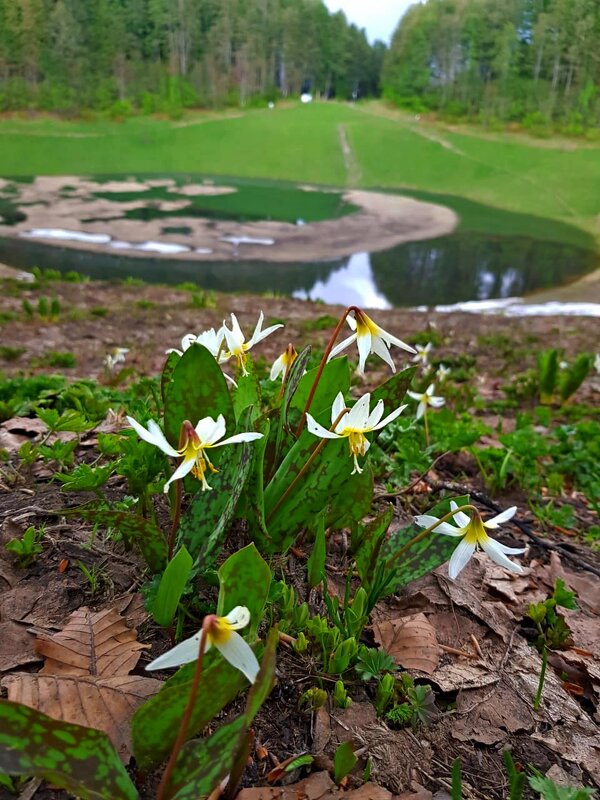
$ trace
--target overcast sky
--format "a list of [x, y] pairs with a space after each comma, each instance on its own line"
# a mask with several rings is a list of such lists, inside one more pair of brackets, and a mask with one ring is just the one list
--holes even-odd
[[397, 25], [399, 19], [406, 10], [415, 0], [325, 0], [325, 5], [332, 11], [343, 10], [349, 20], [361, 28], [366, 28], [369, 39], [372, 43], [376, 39], [380, 39], [388, 43]]

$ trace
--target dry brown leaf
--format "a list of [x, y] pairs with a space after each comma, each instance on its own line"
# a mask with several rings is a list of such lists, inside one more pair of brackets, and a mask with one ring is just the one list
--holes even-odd
[[373, 628], [375, 640], [390, 654], [397, 664], [407, 669], [415, 669], [430, 675], [435, 671], [439, 660], [439, 650], [435, 630], [423, 613], [409, 616], [376, 624]]
[[94, 613], [83, 607], [72, 614], [65, 628], [54, 636], [38, 636], [35, 648], [38, 654], [46, 656], [44, 667], [37, 674], [17, 673], [4, 678], [2, 685], [7, 688], [9, 700], [22, 703], [43, 712], [56, 719], [102, 730], [109, 736], [122, 759], [127, 763], [131, 752], [129, 721], [136, 708], [147, 698], [156, 692], [162, 684], [160, 680], [127, 674], [136, 666], [143, 645], [138, 642], [136, 632], [127, 628], [125, 622], [115, 609]]
[[33, 662], [40, 661], [39, 655], [35, 652], [34, 645], [34, 639], [32, 635], [28, 633], [24, 626], [9, 620], [10, 621], [0, 622], [0, 673]]
[[237, 800], [341, 800], [392, 800], [391, 792], [373, 783], [367, 783], [355, 790], [345, 791], [335, 785], [326, 771], [320, 771], [297, 783], [283, 787], [259, 787], [243, 789], [237, 796]]

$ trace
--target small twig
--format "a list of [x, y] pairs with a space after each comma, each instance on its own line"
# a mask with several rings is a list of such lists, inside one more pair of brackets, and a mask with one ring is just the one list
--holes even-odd
[[[600, 577], [600, 570], [572, 553], [566, 548], [537, 536], [526, 523], [513, 518], [511, 522], [525, 535], [541, 548], [557, 552], [582, 569]], [[503, 509], [486, 495], [462, 484], [449, 482], [431, 481], [424, 479], [436, 492], [443, 489], [461, 494], [468, 494], [480, 503], [496, 513], [500, 513]]]
[[474, 635], [475, 634], [470, 634], [470, 640], [473, 647], [480, 659], [484, 660], [484, 656], [478, 641]]
[[478, 660], [480, 657], [477, 653], [472, 653], [449, 646], [441, 644], [438, 644], [438, 647], [443, 651], [447, 653], [467, 658], [473, 660], [473, 659]]

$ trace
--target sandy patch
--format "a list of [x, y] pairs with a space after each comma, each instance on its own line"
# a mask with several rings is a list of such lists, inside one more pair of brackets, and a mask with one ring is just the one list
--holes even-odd
[[211, 196], [226, 195], [235, 193], [238, 191], [236, 187], [222, 186], [218, 186], [210, 184], [196, 185], [198, 184], [192, 184], [181, 187], [175, 187], [169, 190], [175, 193], [190, 196]]
[[[305, 262], [339, 259], [357, 252], [381, 252], [404, 242], [428, 239], [448, 234], [456, 227], [458, 219], [455, 213], [445, 207], [392, 194], [354, 190], [345, 192], [344, 199], [360, 208], [357, 212], [341, 218], [298, 225], [278, 221], [241, 222], [181, 216], [167, 217], [149, 221], [108, 218], [128, 209], [143, 207], [144, 200], [125, 203], [94, 197], [97, 192], [145, 191], [149, 184], [129, 180], [99, 184], [89, 179], [70, 176], [37, 177], [32, 184], [20, 185], [17, 203], [46, 203], [25, 208], [27, 220], [14, 226], [0, 226], [0, 236], [19, 238], [34, 229], [61, 229], [109, 236], [114, 240], [140, 245], [146, 242], [162, 242], [183, 246], [197, 252], [180, 252], [179, 258], [216, 261], [236, 259], [278, 262]], [[102, 252], [110, 251], [110, 246], [91, 242], [65, 241], [60, 246]], [[207, 183], [191, 185], [175, 191], [202, 189], [202, 193], [215, 194], [233, 187], [219, 187]], [[188, 201], [156, 201], [156, 207], [172, 212], [184, 210]], [[190, 235], [163, 234], [163, 228], [170, 227], [190, 227]], [[74, 187], [75, 192], [68, 197], [61, 196], [61, 191], [66, 185]], [[144, 257], [144, 250], [130, 250], [131, 257]], [[275, 240], [268, 248], [256, 241]], [[37, 241], [53, 242], [52, 236]], [[81, 222], [92, 218], [95, 222]]]

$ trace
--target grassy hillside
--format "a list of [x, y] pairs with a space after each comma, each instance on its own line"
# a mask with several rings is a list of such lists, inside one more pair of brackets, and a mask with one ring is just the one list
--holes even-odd
[[412, 117], [388, 113], [377, 103], [352, 106], [332, 103], [303, 106], [295, 105], [221, 116], [194, 114], [179, 122], [141, 117], [118, 124], [105, 121], [65, 122], [49, 119], [24, 120], [11, 118], [0, 121], [0, 175], [191, 172], [312, 182], [337, 186], [355, 185], [454, 195], [516, 212], [562, 220], [597, 234], [596, 218], [600, 210], [600, 147], [531, 141], [507, 136], [493, 138], [466, 132], [447, 131]]

